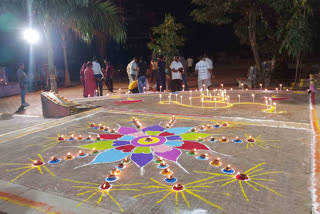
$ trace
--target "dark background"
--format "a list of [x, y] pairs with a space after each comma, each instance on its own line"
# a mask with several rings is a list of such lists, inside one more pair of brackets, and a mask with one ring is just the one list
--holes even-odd
[[[194, 22], [190, 14], [194, 6], [191, 4], [191, 0], [114, 0], [114, 3], [118, 5], [122, 10], [127, 26], [127, 40], [125, 44], [117, 44], [112, 41], [107, 41], [105, 49], [106, 55], [116, 67], [125, 73], [125, 69], [130, 60], [134, 56], [138, 56], [151, 57], [151, 51], [147, 48], [147, 44], [150, 40], [151, 28], [162, 23], [165, 15], [169, 13], [175, 17], [177, 22], [182, 23], [185, 27], [182, 32], [186, 38], [185, 46], [181, 50], [181, 54], [187, 57], [189, 56], [196, 57], [206, 52], [209, 56], [222, 55], [228, 57], [234, 57], [252, 59], [250, 46], [240, 45], [239, 39], [234, 34], [232, 25], [217, 26], [209, 24], [201, 24]], [[7, 66], [11, 74], [11, 78], [14, 78], [14, 73], [16, 62], [23, 62], [28, 64], [29, 58], [29, 45], [24, 42], [21, 37], [22, 28], [28, 24], [20, 21], [13, 15], [5, 12], [0, 13], [0, 66]], [[68, 48], [67, 46], [71, 79], [79, 79], [78, 73], [80, 68], [83, 63], [92, 59], [98, 52], [97, 42], [93, 41], [89, 46], [75, 37], [67, 39]], [[38, 70], [42, 65], [46, 63], [46, 49], [43, 39], [42, 42], [34, 46], [35, 51], [34, 55]], [[59, 35], [56, 32], [55, 39], [55, 62], [58, 71], [64, 69], [63, 54]], [[314, 56], [319, 49], [319, 41], [314, 46]]]

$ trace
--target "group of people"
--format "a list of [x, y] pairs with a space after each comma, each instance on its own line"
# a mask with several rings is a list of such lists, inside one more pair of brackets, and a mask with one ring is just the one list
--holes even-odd
[[109, 91], [113, 93], [113, 71], [114, 71], [113, 67], [110, 62], [111, 61], [105, 60], [104, 61], [105, 68], [102, 68], [97, 58], [94, 57], [93, 60], [83, 64], [80, 70], [80, 78], [83, 88], [83, 97], [103, 96], [103, 83], [104, 81]]
[[[184, 90], [188, 90], [188, 84], [187, 79], [188, 73], [191, 73], [193, 69], [193, 60], [190, 56], [187, 60], [182, 56], [174, 56], [172, 63], [170, 65], [171, 81], [168, 85], [172, 92]], [[138, 58], [133, 58], [131, 62], [127, 65], [127, 72], [130, 84], [129, 86], [129, 90], [134, 93], [143, 93], [149, 86], [146, 76], [147, 76], [148, 65], [142, 56], [138, 62]], [[154, 84], [154, 88], [158, 91], [163, 91], [167, 89], [166, 64], [162, 55], [158, 58], [153, 58], [150, 63], [150, 83]], [[209, 87], [212, 83], [211, 79], [214, 78], [213, 71], [213, 64], [212, 60], [205, 55], [200, 57], [200, 61], [195, 65], [195, 71], [198, 76], [198, 85], [199, 89], [203, 88], [205, 89]]]

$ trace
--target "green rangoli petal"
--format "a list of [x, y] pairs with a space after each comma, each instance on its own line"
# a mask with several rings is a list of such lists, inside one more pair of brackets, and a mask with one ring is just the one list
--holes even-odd
[[97, 150], [105, 150], [113, 148], [112, 143], [113, 145], [113, 140], [108, 140], [110, 141], [101, 141], [94, 143], [84, 145], [80, 146], [79, 147], [87, 149], [91, 149], [91, 151], [94, 147]]
[[182, 137], [182, 140], [198, 140], [199, 137], [204, 138], [211, 136], [213, 134], [199, 133], [183, 133], [185, 134], [180, 134], [178, 135]]
[[145, 133], [148, 135], [157, 135], [163, 132], [159, 131], [146, 131]]
[[137, 153], [142, 153], [147, 154], [151, 153], [151, 148], [149, 147], [136, 147], [133, 152], [134, 153], [139, 154]]

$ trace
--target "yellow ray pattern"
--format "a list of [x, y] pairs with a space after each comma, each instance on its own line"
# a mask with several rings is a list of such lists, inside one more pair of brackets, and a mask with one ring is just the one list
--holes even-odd
[[37, 171], [42, 175], [44, 171], [42, 170], [45, 169], [50, 175], [55, 176], [55, 174], [45, 166], [45, 163], [43, 158], [39, 153], [38, 155], [40, 159], [43, 163], [43, 165], [35, 166], [33, 164], [34, 160], [32, 159], [28, 159], [32, 162], [30, 163], [0, 163], [0, 165], [15, 166], [22, 166], [24, 167], [13, 168], [15, 169], [11, 169], [5, 170], [8, 172], [13, 171], [17, 171], [25, 169], [25, 171], [24, 171], [17, 176], [9, 182], [11, 182], [11, 183], [15, 181], [22, 176], [30, 171], [35, 169]]
[[[121, 206], [119, 202], [115, 200], [115, 198], [109, 193], [112, 191], [140, 191], [140, 189], [130, 189], [120, 188], [122, 187], [131, 186], [135, 186], [143, 184], [146, 184], [144, 183], [127, 184], [113, 185], [110, 189], [106, 190], [103, 190], [99, 189], [99, 187], [100, 185], [96, 183], [79, 181], [67, 179], [64, 179], [64, 181], [70, 182], [74, 183], [88, 185], [86, 186], [72, 186], [72, 188], [85, 189], [85, 191], [83, 192], [78, 193], [77, 195], [84, 195], [88, 193], [92, 193], [92, 194], [76, 206], [78, 207], [95, 196], [96, 194], [100, 195], [97, 201], [98, 206], [101, 202], [105, 194], [106, 195], [119, 207], [119, 208], [122, 213], [124, 211]], [[118, 188], [113, 188], [113, 187], [117, 187]]]
[[[210, 201], [195, 193], [193, 192], [202, 192], [215, 193], [211, 191], [204, 191], [196, 189], [198, 188], [213, 188], [213, 186], [209, 186], [201, 185], [201, 182], [204, 182], [214, 178], [216, 176], [211, 176], [210, 178], [206, 179], [197, 180], [183, 185], [183, 190], [181, 191], [174, 190], [172, 186], [160, 183], [160, 182], [151, 178], [150, 180], [156, 184], [158, 185], [148, 185], [141, 187], [144, 189], [162, 189], [155, 191], [147, 192], [133, 196], [135, 197], [139, 197], [149, 195], [166, 192], [166, 194], [155, 203], [160, 203], [167, 198], [172, 194], [175, 193], [175, 203], [176, 213], [179, 213], [179, 197], [180, 193], [183, 200], [189, 208], [191, 207], [190, 202], [187, 200], [185, 192], [186, 194], [187, 192], [189, 196], [192, 196], [199, 199], [209, 205], [222, 210], [222, 207], [219, 206]], [[228, 193], [219, 193], [227, 196], [231, 195]]]
[[257, 182], [260, 181], [275, 181], [277, 180], [266, 178], [259, 178], [258, 176], [274, 174], [282, 173], [282, 171], [277, 171], [263, 172], [264, 168], [258, 168], [267, 163], [263, 162], [262, 162], [244, 172], [243, 174], [246, 174], [248, 178], [247, 180], [240, 180], [236, 178], [236, 175], [230, 175], [219, 173], [215, 173], [200, 171], [195, 171], [193, 172], [199, 173], [212, 175], [216, 177], [224, 177], [226, 176], [230, 178], [225, 179], [215, 180], [203, 183], [201, 183], [201, 187], [208, 184], [221, 182], [226, 181], [228, 181], [224, 183], [220, 186], [224, 187], [236, 181], [238, 181], [242, 194], [246, 200], [247, 201], [249, 201], [247, 194], [244, 190], [243, 184], [246, 184], [256, 191], [259, 191], [258, 187], [261, 187], [279, 196], [281, 196], [281, 194], [270, 188], [260, 183]]

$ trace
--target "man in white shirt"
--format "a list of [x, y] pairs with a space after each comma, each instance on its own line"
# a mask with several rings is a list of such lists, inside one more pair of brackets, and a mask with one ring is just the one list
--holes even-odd
[[188, 68], [188, 72], [189, 74], [192, 73], [193, 59], [190, 57], [188, 57], [187, 60]]
[[129, 80], [129, 84], [130, 84], [137, 79], [137, 59], [135, 56], [132, 61], [128, 64], [127, 69], [128, 76]]
[[179, 91], [181, 91], [182, 85], [182, 79], [183, 67], [182, 63], [178, 61], [178, 56], [174, 56], [174, 60], [171, 64], [170, 67], [172, 74], [172, 80], [171, 82], [172, 92]]
[[[212, 60], [208, 57], [206, 56], [208, 55], [204, 54], [207, 64], [208, 63], [211, 70], [212, 72], [213, 70], [213, 64]], [[212, 85], [211, 78], [211, 76], [209, 80], [208, 86], [211, 86]]]
[[206, 57], [204, 56], [202, 56], [200, 61], [196, 64], [195, 69], [195, 70], [198, 75], [198, 86], [199, 90], [204, 86], [203, 90], [207, 89], [208, 88], [210, 83], [211, 83], [211, 76], [214, 77], [212, 73], [211, 67], [210, 66], [208, 62], [206, 61]]
[[104, 77], [103, 73], [102, 72], [101, 67], [99, 63], [97, 58], [95, 56], [93, 59], [92, 65], [93, 63], [93, 69], [92, 67], [94, 74], [94, 75], [96, 82], [96, 88], [97, 90], [99, 86], [100, 91], [99, 95], [102, 96], [103, 96], [103, 85], [102, 81]]

